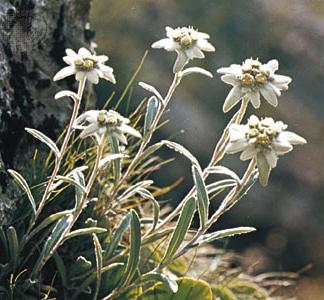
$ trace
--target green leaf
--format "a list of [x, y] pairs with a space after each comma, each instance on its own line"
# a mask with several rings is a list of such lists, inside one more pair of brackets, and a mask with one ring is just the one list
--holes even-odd
[[[114, 178], [115, 182], [118, 182], [120, 178], [121, 174], [121, 159], [119, 158], [117, 158], [113, 160], [114, 170]], [[110, 135], [109, 138], [109, 142], [111, 150], [112, 153], [116, 154], [120, 154], [119, 141], [114, 137]]]
[[117, 248], [118, 244], [120, 241], [124, 233], [127, 229], [130, 223], [131, 217], [131, 212], [124, 217], [124, 218], [118, 228], [115, 232], [110, 242], [110, 243], [106, 256], [107, 259], [111, 258]]
[[197, 192], [197, 197], [199, 214], [200, 218], [200, 225], [202, 229], [205, 225], [208, 219], [209, 209], [209, 199], [206, 187], [204, 182], [203, 175], [200, 169], [193, 165], [192, 170], [193, 176]]
[[17, 172], [13, 170], [9, 169], [8, 172], [13, 178], [17, 184], [27, 195], [31, 205], [33, 209], [34, 214], [36, 214], [36, 206], [34, 198], [28, 185], [26, 181], [22, 176], [22, 175]]
[[81, 183], [76, 180], [69, 177], [58, 175], [56, 177], [57, 179], [62, 181], [73, 185], [77, 188], [79, 189], [84, 193], [86, 193], [86, 188]]
[[7, 230], [7, 235], [8, 245], [11, 263], [13, 270], [17, 264], [18, 259], [19, 255], [19, 244], [16, 231], [14, 227], [12, 226], [10, 226]]
[[212, 285], [212, 290], [215, 297], [220, 300], [239, 300], [232, 291], [228, 288], [224, 286], [218, 285], [214, 285], [213, 287]]
[[199, 167], [199, 163], [197, 159], [183, 146], [175, 142], [173, 142], [166, 140], [164, 140], [160, 142], [162, 143], [162, 144], [167, 146], [167, 147], [172, 149], [177, 152], [178, 152], [186, 157], [195, 165]]
[[238, 183], [240, 182], [240, 179], [238, 175], [233, 171], [226, 167], [222, 166], [212, 166], [214, 167], [210, 167], [205, 170], [209, 173], [216, 174], [221, 174], [226, 175], [232, 178]]
[[[78, 187], [76, 184], [75, 189], [75, 208], [78, 208], [81, 203], [82, 200], [85, 193], [87, 193], [86, 189], [85, 185], [86, 186], [84, 174], [82, 173], [81, 169], [75, 169], [72, 173], [72, 175], [74, 179], [79, 185]], [[85, 188], [80, 188], [83, 187]]]
[[54, 262], [55, 260], [56, 267], [61, 278], [62, 283], [63, 287], [67, 287], [68, 286], [67, 273], [66, 268], [64, 264], [64, 262], [60, 255], [56, 252], [55, 252], [53, 256]]
[[135, 210], [131, 210], [131, 217], [130, 244], [130, 252], [128, 258], [124, 275], [121, 281], [121, 287], [125, 286], [129, 284], [133, 278], [136, 272], [139, 262], [140, 257], [141, 239], [141, 232], [140, 221], [138, 215]]
[[93, 299], [94, 300], [96, 300], [98, 297], [99, 292], [101, 283], [101, 271], [103, 266], [102, 249], [98, 238], [95, 233], [91, 236], [93, 236], [93, 241], [95, 250], [96, 266], [96, 273], [97, 281], [95, 293]]
[[138, 193], [143, 197], [150, 200], [152, 202], [153, 210], [153, 222], [150, 232], [154, 231], [159, 220], [160, 212], [160, 207], [158, 201], [156, 200], [151, 192], [144, 188], [141, 188], [137, 190], [137, 194]]
[[191, 74], [195, 74], [196, 73], [204, 75], [208, 77], [213, 78], [213, 74], [208, 71], [202, 68], [196, 67], [189, 67], [191, 68], [187, 68], [179, 72], [179, 76], [183, 77], [187, 76]]
[[31, 232], [29, 236], [29, 239], [42, 230], [51, 224], [64, 216], [70, 215], [72, 212], [72, 210], [65, 210], [51, 215], [44, 220], [33, 230]]
[[123, 193], [118, 199], [117, 201], [121, 201], [125, 200], [129, 198], [135, 194], [136, 194], [138, 189], [144, 188], [154, 183], [153, 182], [152, 180], [146, 180], [138, 182], [127, 189]]
[[6, 252], [4, 254], [7, 258], [8, 260], [9, 252], [7, 238], [5, 233], [3, 227], [0, 227], [0, 240], [2, 245], [1, 249], [5, 249], [2, 251]]
[[249, 233], [257, 230], [253, 227], [236, 227], [238, 228], [233, 228], [222, 230], [221, 230], [201, 236], [193, 246], [197, 246], [203, 244], [212, 242], [218, 239], [222, 239], [223, 238], [232, 236], [237, 235]]
[[25, 128], [26, 131], [37, 139], [44, 143], [55, 153], [56, 157], [58, 157], [60, 156], [60, 152], [58, 148], [54, 142], [51, 139], [41, 132], [35, 129], [27, 128]]
[[41, 253], [32, 273], [32, 277], [37, 274], [38, 276], [38, 272], [52, 255], [59, 246], [63, 240], [71, 225], [73, 221], [73, 215], [69, 214], [69, 215], [64, 216], [57, 222], [50, 235], [44, 244]]
[[183, 241], [188, 229], [189, 229], [193, 217], [196, 209], [196, 205], [195, 200], [194, 198], [189, 198], [186, 202], [183, 207], [179, 218], [176, 226], [169, 242], [168, 247], [162, 260], [162, 262], [172, 257], [176, 252], [179, 247]]
[[159, 110], [159, 102], [156, 97], [157, 96], [153, 96], [149, 98], [147, 106], [147, 110], [145, 118], [144, 129], [144, 135], [148, 132], [149, 132], [154, 120], [156, 115]]
[[[87, 287], [93, 283], [97, 276], [98, 275], [94, 272], [86, 279], [79, 286], [76, 292], [72, 295], [71, 300], [78, 299], [79, 294], [83, 292]], [[108, 273], [117, 269], [119, 270], [124, 267], [124, 263], [113, 263], [111, 264], [106, 266], [101, 269], [101, 273], [102, 275], [106, 273]], [[116, 279], [114, 278], [116, 277], [108, 276], [110, 280], [109, 279], [109, 283], [110, 283]], [[107, 274], [110, 275], [112, 274]]]
[[141, 281], [145, 282], [146, 281], [151, 281], [155, 282], [159, 281], [165, 284], [169, 289], [172, 293], [176, 293], [178, 290], [178, 285], [176, 281], [177, 280], [172, 279], [164, 274], [154, 272], [150, 272], [150, 273], [145, 274], [141, 277]]
[[121, 153], [116, 153], [118, 154], [110, 154], [106, 156], [102, 159], [100, 160], [98, 168], [100, 169], [104, 168], [107, 164], [116, 159], [119, 159], [124, 158], [129, 156]]
[[226, 179], [218, 181], [207, 185], [206, 188], [209, 195], [210, 195], [216, 192], [220, 192], [229, 187], [233, 187], [237, 185], [237, 183], [235, 180], [231, 179]]
[[98, 234], [107, 232], [107, 229], [99, 227], [90, 227], [88, 228], [84, 228], [73, 231], [66, 235], [65, 240], [65, 241], [71, 238], [78, 237], [76, 236], [81, 236], [91, 234]]
[[144, 160], [149, 156], [155, 152], [164, 145], [162, 144], [164, 143], [160, 142], [149, 147], [144, 151], [143, 152], [138, 158], [133, 161], [131, 166], [130, 171], [134, 169], [140, 162]]
[[208, 283], [202, 280], [198, 280], [191, 278], [185, 277], [177, 279], [178, 286], [178, 290], [175, 294], [171, 291], [167, 284], [163, 283], [159, 283], [154, 286], [146, 291], [140, 296], [138, 300], [213, 300], [213, 294], [211, 288]]
[[164, 101], [163, 97], [161, 95], [156, 89], [156, 88], [151, 85], [148, 84], [143, 82], [139, 82], [138, 84], [144, 89], [154, 94], [157, 98], [158, 99], [163, 103]]
[[152, 233], [150, 236], [142, 240], [142, 246], [151, 244], [160, 239], [170, 235], [175, 230], [172, 228], [168, 228], [166, 229]]

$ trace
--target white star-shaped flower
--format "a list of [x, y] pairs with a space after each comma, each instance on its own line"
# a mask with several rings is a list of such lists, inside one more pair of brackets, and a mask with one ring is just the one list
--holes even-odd
[[255, 108], [260, 108], [260, 93], [268, 102], [270, 104], [276, 107], [278, 103], [277, 97], [281, 95], [281, 90], [288, 90], [288, 85], [292, 79], [287, 76], [279, 75], [275, 74], [279, 67], [278, 61], [274, 59], [269, 61], [267, 64], [261, 64], [258, 60], [250, 59], [246, 59], [242, 65], [234, 64], [230, 65], [230, 67], [224, 67], [217, 70], [218, 73], [223, 74], [220, 79], [224, 82], [233, 86], [226, 99], [223, 106], [223, 111], [227, 112], [240, 101], [243, 97], [247, 97]]
[[207, 52], [215, 51], [215, 48], [206, 40], [209, 39], [209, 35], [205, 33], [199, 32], [191, 27], [180, 27], [173, 29], [170, 27], [166, 27], [166, 32], [167, 38], [162, 39], [152, 44], [152, 48], [163, 48], [168, 51], [176, 51], [178, 55], [173, 69], [174, 73], [181, 71], [188, 61], [195, 58], [200, 58], [200, 59], [205, 57], [203, 51], [209, 51]]
[[266, 118], [259, 120], [257, 116], [252, 115], [249, 119], [247, 125], [232, 124], [229, 128], [229, 144], [227, 145], [226, 152], [231, 154], [241, 152], [240, 159], [243, 160], [249, 160], [254, 158], [256, 160], [259, 173], [259, 180], [262, 185], [267, 185], [267, 184], [271, 169], [277, 166], [278, 156], [289, 152], [293, 149], [292, 145], [301, 144], [305, 144], [306, 140], [300, 136], [290, 131], [286, 131], [287, 125], [280, 121], [275, 122], [272, 118]]
[[66, 49], [66, 56], [63, 57], [63, 59], [69, 66], [65, 67], [58, 72], [54, 77], [54, 81], [60, 80], [71, 75], [75, 75], [76, 80], [79, 81], [86, 79], [90, 81], [91, 83], [96, 84], [99, 82], [99, 78], [102, 78], [116, 84], [115, 78], [113, 74], [113, 68], [105, 65], [105, 63], [108, 59], [108, 57], [104, 55], [98, 55], [91, 54], [91, 52], [84, 48], [80, 48], [77, 53], [71, 49]]
[[80, 134], [80, 138], [85, 138], [91, 136], [95, 136], [100, 137], [104, 135], [112, 136], [119, 140], [123, 144], [127, 145], [127, 139], [124, 134], [129, 134], [141, 139], [141, 134], [136, 130], [128, 125], [130, 123], [129, 119], [122, 116], [117, 112], [112, 110], [91, 110], [84, 113], [78, 117], [73, 128], [83, 130]]

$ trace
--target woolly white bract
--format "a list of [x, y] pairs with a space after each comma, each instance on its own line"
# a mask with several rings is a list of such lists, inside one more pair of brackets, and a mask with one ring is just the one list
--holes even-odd
[[54, 77], [54, 81], [60, 80], [71, 75], [75, 75], [76, 80], [79, 81], [86, 79], [90, 81], [91, 83], [96, 84], [99, 82], [99, 78], [102, 78], [116, 84], [115, 78], [113, 74], [113, 68], [105, 65], [105, 63], [108, 59], [108, 56], [104, 55], [98, 55], [91, 54], [91, 52], [84, 48], [80, 48], [77, 53], [71, 49], [66, 49], [66, 53], [67, 55], [62, 58], [69, 66], [65, 67], [58, 72]]
[[293, 149], [292, 145], [301, 144], [305, 144], [306, 140], [300, 136], [290, 131], [286, 131], [287, 125], [280, 121], [275, 122], [272, 118], [267, 117], [261, 120], [253, 114], [249, 119], [247, 125], [232, 124], [229, 128], [229, 143], [226, 149], [226, 153], [233, 153], [242, 152], [239, 159], [244, 160], [256, 159], [259, 175], [260, 182], [263, 186], [267, 184], [271, 169], [277, 166], [278, 156], [289, 152]]
[[191, 27], [180, 27], [173, 29], [170, 27], [166, 27], [166, 32], [167, 38], [162, 39], [152, 44], [152, 48], [163, 48], [168, 51], [176, 51], [178, 55], [173, 69], [174, 73], [181, 71], [188, 61], [196, 58], [200, 58], [200, 59], [205, 57], [203, 51], [211, 52], [216, 50], [206, 39], [209, 39], [209, 35], [195, 30]]
[[260, 93], [271, 105], [276, 107], [278, 103], [277, 97], [281, 95], [281, 90], [288, 90], [288, 85], [291, 81], [291, 77], [275, 74], [279, 67], [279, 63], [276, 59], [270, 60], [267, 64], [263, 64], [258, 60], [252, 59], [246, 59], [242, 65], [234, 64], [230, 65], [230, 67], [224, 67], [217, 70], [217, 73], [224, 74], [221, 78], [224, 82], [233, 86], [226, 99], [223, 106], [223, 111], [226, 112], [236, 105], [243, 97], [247, 97], [255, 108], [260, 108]]

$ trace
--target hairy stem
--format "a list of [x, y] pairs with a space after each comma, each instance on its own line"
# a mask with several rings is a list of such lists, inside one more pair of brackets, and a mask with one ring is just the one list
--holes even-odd
[[[225, 153], [226, 146], [228, 142], [228, 129], [231, 124], [240, 124], [243, 118], [247, 108], [249, 102], [249, 98], [243, 98], [240, 109], [236, 112], [229, 122], [224, 130], [222, 135], [215, 148], [212, 158], [209, 163], [207, 167], [203, 171], [203, 178], [206, 179], [209, 175], [207, 171], [208, 167], [214, 166], [224, 157]], [[158, 225], [156, 229], [161, 228], [173, 220], [180, 212], [186, 200], [192, 196], [195, 192], [197, 188], [193, 187], [189, 192], [174, 210]]]
[[34, 225], [36, 221], [43, 209], [47, 201], [51, 194], [51, 190], [50, 189], [57, 175], [59, 170], [65, 153], [73, 131], [73, 125], [77, 117], [85, 85], [85, 78], [79, 82], [77, 98], [73, 98], [74, 102], [73, 110], [69, 124], [67, 128], [65, 137], [60, 150], [59, 155], [56, 159], [54, 168], [50, 178], [46, 186], [45, 191], [43, 195], [35, 215], [32, 219], [28, 228], [27, 233], [28, 234]]
[[60, 237], [62, 242], [57, 244], [51, 251], [49, 255], [45, 258], [37, 269], [37, 270], [32, 273], [37, 274], [38, 274], [44, 266], [46, 263], [52, 256], [59, 247], [64, 243], [65, 239], [65, 238], [70, 232], [73, 226], [78, 219], [83, 210], [86, 206], [86, 203], [92, 187], [94, 183], [99, 167], [99, 163], [102, 157], [104, 147], [103, 138], [102, 138], [100, 143], [97, 147], [97, 153], [95, 163], [89, 179], [85, 189], [86, 191], [81, 199], [79, 206], [75, 208], [73, 215], [73, 219], [72, 221], [67, 228], [65, 232], [66, 232], [64, 236]]
[[192, 239], [181, 249], [170, 259], [164, 262], [156, 268], [156, 270], [164, 267], [176, 259], [184, 254], [193, 247], [192, 246], [198, 239], [200, 237], [219, 219], [219, 217], [223, 215], [235, 202], [248, 183], [255, 168], [256, 164], [255, 159], [252, 159], [246, 171], [241, 180], [240, 184], [234, 187], [227, 195], [219, 207], [216, 211], [211, 217], [203, 228], [200, 228]]
[[153, 134], [156, 129], [163, 114], [175, 91], [181, 80], [179, 73], [175, 73], [172, 83], [169, 88], [168, 92], [164, 99], [163, 104], [164, 105], [161, 105], [159, 110], [155, 117], [150, 130], [147, 134], [143, 139], [138, 151], [122, 177], [115, 187], [110, 198], [110, 203], [112, 203], [120, 188], [127, 179], [129, 176], [134, 166], [134, 164], [141, 155], [151, 140]]

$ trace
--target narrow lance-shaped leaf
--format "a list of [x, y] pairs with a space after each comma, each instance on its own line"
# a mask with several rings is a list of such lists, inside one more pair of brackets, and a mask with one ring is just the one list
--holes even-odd
[[[65, 177], [72, 178], [72, 177], [78, 182], [79, 182], [78, 180], [74, 178], [76, 173], [78, 174], [79, 172], [81, 173], [89, 168], [86, 166], [82, 166], [74, 169], [65, 175], [63, 176]], [[50, 191], [54, 191], [64, 183], [64, 181], [60, 180], [56, 180], [56, 182], [51, 185], [50, 190]], [[82, 184], [83, 186], [85, 185], [83, 184]]]
[[164, 145], [162, 144], [164, 143], [160, 142], [148, 147], [137, 159], [133, 161], [131, 167], [130, 171], [136, 168], [136, 167], [140, 162], [144, 160]]
[[[117, 158], [113, 160], [114, 170], [114, 178], [115, 182], [118, 182], [119, 178], [120, 180], [121, 172], [121, 159], [119, 158]], [[118, 141], [115, 137], [111, 136], [109, 136], [109, 142], [111, 149], [111, 151], [115, 154], [120, 154], [119, 142]]]
[[193, 166], [192, 171], [195, 184], [197, 192], [198, 210], [199, 210], [200, 222], [201, 227], [202, 229], [205, 225], [208, 219], [209, 207], [209, 199], [206, 187], [204, 181], [202, 173], [200, 169], [199, 167], [199, 169], [195, 166]]
[[122, 201], [127, 199], [131, 197], [132, 196], [137, 193], [137, 192], [140, 188], [144, 188], [154, 183], [153, 182], [152, 180], [143, 180], [145, 181], [141, 181], [133, 185], [127, 189], [126, 190], [118, 199], [118, 201]]
[[131, 215], [131, 213], [128, 213], [124, 218], [119, 226], [115, 232], [110, 242], [108, 250], [106, 256], [108, 260], [113, 254], [117, 248], [120, 241], [124, 233], [127, 229], [130, 223]]
[[215, 166], [207, 168], [207, 172], [209, 173], [216, 174], [223, 174], [231, 177], [238, 182], [240, 182], [240, 179], [238, 175], [233, 171], [226, 167], [222, 166]]
[[[92, 273], [87, 279], [85, 279], [83, 283], [79, 285], [77, 290], [75, 292], [69, 299], [69, 300], [80, 299], [78, 298], [77, 298], [81, 292], [82, 293], [96, 278], [96, 273]], [[112, 270], [113, 269], [124, 266], [124, 263], [112, 263], [106, 266], [101, 269], [101, 274], [103, 274]]]
[[176, 293], [178, 290], [178, 285], [176, 280], [172, 279], [164, 274], [153, 272], [149, 272], [151, 273], [144, 274], [141, 279], [141, 281], [146, 282], [144, 281], [149, 281], [158, 282], [156, 281], [162, 282], [170, 289], [172, 293]]
[[22, 175], [17, 172], [13, 170], [9, 169], [8, 172], [13, 178], [19, 187], [26, 193], [31, 205], [33, 209], [34, 214], [36, 214], [36, 206], [34, 198], [28, 185], [26, 181], [22, 176]]
[[88, 228], [84, 228], [75, 230], [66, 235], [65, 240], [76, 237], [91, 234], [98, 234], [107, 232], [107, 229], [99, 227], [90, 227]]
[[172, 257], [180, 246], [183, 241], [186, 234], [189, 228], [196, 209], [196, 205], [195, 200], [194, 198], [189, 198], [186, 202], [183, 207], [177, 223], [172, 235], [166, 251], [164, 256], [162, 260], [162, 262]]
[[63, 217], [56, 223], [56, 224], [47, 240], [46, 241], [44, 245], [38, 260], [36, 264], [32, 273], [31, 277], [35, 276], [51, 256], [56, 249], [58, 248], [65, 236], [68, 231], [70, 226], [73, 221], [73, 215], [67, 215]]
[[104, 168], [107, 164], [116, 159], [120, 159], [123, 158], [128, 157], [127, 155], [120, 153], [116, 153], [118, 154], [113, 154], [107, 155], [107, 156], [100, 160], [98, 168], [100, 169]]
[[85, 186], [84, 186], [79, 182], [73, 178], [68, 177], [59, 175], [57, 175], [57, 179], [62, 181], [73, 185], [77, 188], [81, 190], [82, 190], [83, 193], [87, 192], [86, 191]]
[[101, 283], [101, 271], [103, 266], [102, 249], [98, 238], [95, 233], [94, 235], [93, 233], [93, 240], [95, 252], [96, 264], [96, 276], [97, 280], [95, 292], [93, 299], [94, 300], [96, 300], [98, 297], [99, 292]]
[[153, 97], [149, 98], [147, 106], [147, 110], [145, 118], [144, 129], [144, 136], [150, 130], [156, 115], [159, 110], [159, 102], [155, 96], [151, 96]]
[[140, 221], [138, 216], [135, 210], [131, 210], [131, 219], [130, 242], [130, 249], [128, 258], [125, 271], [123, 277], [121, 281], [121, 286], [125, 286], [129, 284], [134, 276], [138, 267], [140, 257], [141, 239], [141, 232]]
[[143, 197], [150, 200], [152, 202], [153, 210], [153, 222], [152, 227], [150, 231], [151, 232], [154, 230], [159, 220], [160, 212], [160, 207], [158, 201], [156, 200], [151, 192], [144, 188], [140, 188], [137, 192]]
[[56, 252], [55, 252], [53, 256], [54, 262], [55, 260], [56, 267], [61, 278], [62, 284], [65, 287], [69, 286], [68, 285], [67, 272], [66, 268], [64, 264], [64, 262], [60, 255]]
[[200, 74], [204, 75], [208, 77], [213, 78], [213, 74], [208, 71], [202, 68], [198, 67], [189, 67], [191, 68], [187, 68], [182, 71], [178, 72], [181, 74], [178, 74], [182, 77], [188, 76], [188, 75], [197, 73]]
[[35, 129], [29, 128], [25, 128], [26, 131], [37, 139], [44, 143], [54, 152], [57, 157], [59, 157], [60, 153], [59, 149], [58, 148], [54, 142], [51, 139], [41, 132]]
[[194, 165], [199, 166], [199, 163], [197, 159], [191, 154], [189, 150], [188, 150], [183, 146], [175, 142], [172, 142], [167, 140], [164, 140], [160, 143], [162, 143], [168, 147], [178, 152], [188, 158]]
[[252, 232], [256, 230], [254, 227], [236, 227], [238, 228], [233, 228], [222, 230], [217, 231], [212, 233], [206, 234], [202, 236], [198, 239], [196, 243], [193, 244], [193, 246], [197, 246], [203, 244], [209, 243], [215, 241], [215, 240], [236, 235], [244, 234]]
[[160, 93], [158, 92], [156, 88], [151, 85], [148, 84], [143, 82], [139, 82], [138, 84], [144, 89], [154, 94], [157, 98], [159, 100], [163, 103], [164, 100]]
[[221, 192], [225, 189], [231, 187], [233, 187], [237, 185], [237, 183], [235, 180], [231, 179], [225, 179], [223, 180], [217, 181], [206, 185], [206, 188], [209, 196], [211, 199], [211, 195], [214, 197], [216, 193], [216, 195]]
[[16, 231], [14, 227], [12, 226], [11, 226], [7, 229], [7, 233], [8, 245], [10, 255], [11, 263], [14, 268], [17, 264], [18, 259], [19, 255], [19, 244]]
[[72, 175], [76, 183], [77, 181], [78, 185], [75, 186], [75, 208], [78, 208], [81, 203], [82, 200], [85, 193], [87, 193], [86, 188], [85, 178], [84, 175], [81, 170], [74, 170], [76, 171], [72, 172]]
[[32, 230], [29, 236], [29, 239], [42, 230], [51, 224], [64, 216], [70, 215], [72, 212], [72, 210], [67, 210], [59, 212], [58, 212], [51, 215], [41, 222], [36, 228]]

